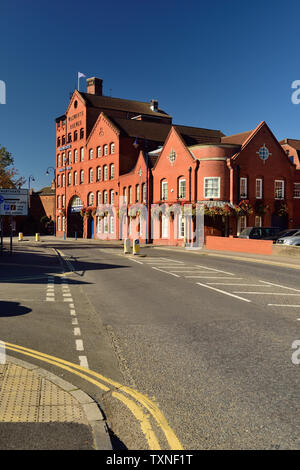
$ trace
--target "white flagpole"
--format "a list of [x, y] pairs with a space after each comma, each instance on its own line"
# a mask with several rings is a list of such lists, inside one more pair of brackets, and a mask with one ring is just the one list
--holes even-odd
[[80, 84], [79, 72], [78, 74], [78, 92], [79, 90], [79, 82]]

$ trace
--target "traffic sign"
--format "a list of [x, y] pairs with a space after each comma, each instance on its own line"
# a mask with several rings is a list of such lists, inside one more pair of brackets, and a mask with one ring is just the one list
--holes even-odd
[[0, 189], [0, 215], [11, 215], [15, 216], [20, 215], [28, 215], [28, 189]]

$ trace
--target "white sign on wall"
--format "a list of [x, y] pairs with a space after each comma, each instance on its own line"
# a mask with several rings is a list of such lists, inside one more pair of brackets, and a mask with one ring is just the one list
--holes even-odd
[[0, 215], [11, 215], [15, 216], [20, 215], [26, 216], [28, 213], [28, 189], [0, 189]]

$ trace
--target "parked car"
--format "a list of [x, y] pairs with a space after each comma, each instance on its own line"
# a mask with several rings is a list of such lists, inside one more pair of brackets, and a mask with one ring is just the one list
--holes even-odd
[[274, 243], [281, 243], [283, 242], [278, 242], [279, 239], [286, 238], [293, 236], [297, 234], [300, 232], [300, 228], [296, 228], [292, 229], [287, 229], [283, 230], [276, 234], [276, 235], [274, 238]]
[[279, 244], [289, 245], [300, 246], [300, 230], [291, 236], [285, 236], [278, 239], [276, 243]]
[[280, 227], [249, 227], [245, 229], [240, 233], [239, 238], [254, 239], [268, 240], [272, 240], [276, 235], [278, 233], [282, 230]]

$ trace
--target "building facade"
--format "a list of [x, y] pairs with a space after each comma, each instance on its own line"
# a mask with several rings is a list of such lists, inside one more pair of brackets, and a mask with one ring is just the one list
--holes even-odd
[[[300, 227], [300, 164], [299, 159], [300, 141], [289, 139], [279, 142], [265, 122], [261, 122], [254, 130], [226, 137], [221, 131], [185, 126], [173, 125], [171, 116], [159, 108], [156, 99], [146, 103], [102, 96], [102, 80], [95, 77], [87, 80], [87, 94], [75, 90], [65, 114], [56, 119], [56, 216], [58, 236], [97, 238], [113, 238], [138, 237], [143, 241], [167, 244], [179, 244], [193, 240], [192, 233], [195, 229], [195, 216], [190, 220], [187, 232], [187, 217], [184, 212], [184, 204], [191, 204], [191, 214], [195, 214], [196, 205], [201, 203], [204, 208], [205, 234], [225, 236], [238, 234], [247, 226], [261, 226]], [[153, 216], [154, 212], [156, 217], [155, 228]]]

